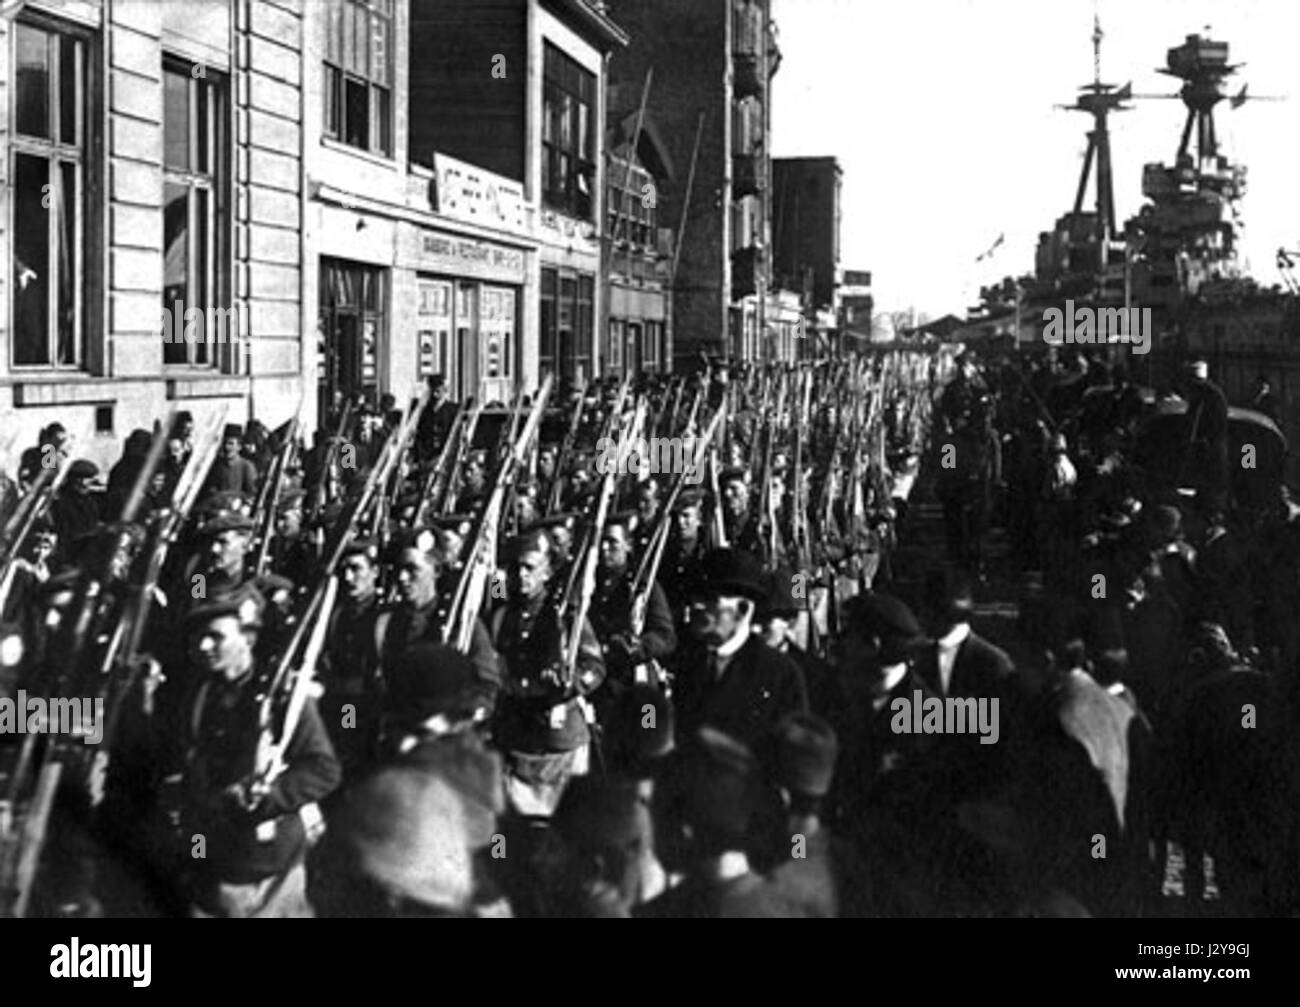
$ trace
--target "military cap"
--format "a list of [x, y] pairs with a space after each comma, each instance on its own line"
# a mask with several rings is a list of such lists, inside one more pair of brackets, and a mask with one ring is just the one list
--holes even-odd
[[456, 719], [472, 715], [481, 702], [482, 686], [473, 661], [455, 648], [440, 643], [421, 641], [405, 649], [394, 662], [391, 677], [392, 706], [404, 722], [417, 724], [437, 714], [444, 714]]
[[608, 515], [606, 519], [606, 527], [621, 527], [628, 531], [634, 530], [639, 522], [639, 515], [634, 511], [624, 511], [617, 513]]
[[191, 630], [218, 618], [233, 616], [237, 618], [243, 628], [260, 628], [266, 604], [265, 596], [251, 583], [243, 583], [228, 590], [213, 594], [201, 601], [187, 612], [185, 618], [186, 626]]
[[702, 593], [721, 596], [740, 596], [760, 603], [767, 597], [768, 588], [764, 581], [763, 571], [758, 559], [748, 552], [729, 548], [709, 550], [701, 560], [701, 582], [699, 588]]
[[99, 468], [93, 463], [87, 460], [81, 459], [77, 459], [69, 466], [67, 478], [70, 480], [87, 479], [93, 479], [99, 475]]
[[695, 488], [685, 488], [679, 494], [673, 506], [673, 511], [676, 512], [690, 508], [702, 507], [705, 502], [705, 495], [703, 490]]
[[750, 475], [749, 470], [738, 466], [727, 466], [721, 473], [719, 479], [720, 484], [739, 481], [748, 485], [750, 481]]
[[433, 553], [436, 548], [437, 542], [433, 529], [421, 528], [400, 529], [391, 539], [388, 548], [387, 554], [389, 561], [393, 561], [404, 551], [413, 549], [428, 554]]
[[364, 555], [372, 562], [378, 562], [379, 556], [379, 542], [376, 538], [369, 536], [353, 536], [348, 541], [341, 553], [341, 558], [357, 555]]
[[480, 465], [486, 465], [487, 459], [487, 450], [483, 448], [477, 448], [471, 450], [466, 453], [466, 462], [473, 462]]
[[232, 530], [251, 531], [254, 527], [254, 523], [249, 515], [239, 510], [220, 510], [209, 515], [202, 521], [199, 531], [201, 536], [213, 535]]
[[277, 512], [282, 514], [294, 509], [302, 508], [306, 495], [305, 490], [300, 487], [288, 487], [283, 490], [277, 505]]
[[825, 796], [829, 791], [839, 750], [838, 739], [832, 727], [820, 717], [811, 713], [792, 713], [781, 719], [776, 728], [775, 782], [796, 794], [818, 797]]
[[516, 558], [531, 553], [540, 553], [548, 557], [552, 557], [555, 549], [554, 542], [547, 530], [539, 528], [533, 528], [514, 537], [508, 544], [506, 555]]
[[208, 494], [201, 502], [198, 509], [200, 516], [205, 516], [227, 511], [237, 511], [245, 513], [250, 512], [250, 502], [247, 496], [237, 490], [226, 490]]
[[553, 529], [562, 527], [572, 531], [575, 526], [579, 515], [575, 512], [564, 512], [539, 519], [531, 524], [528, 530], [549, 531]]
[[440, 775], [409, 766], [384, 769], [364, 781], [348, 794], [339, 815], [339, 839], [351, 854], [361, 874], [380, 885], [390, 894], [454, 912], [467, 910], [474, 892], [473, 848], [465, 798]]
[[244, 436], [243, 426], [236, 424], [227, 424], [223, 431], [222, 440], [237, 439], [242, 441]]
[[926, 638], [916, 617], [907, 605], [893, 596], [873, 591], [858, 595], [848, 601], [845, 606], [844, 623], [863, 636], [875, 637], [898, 644], [905, 649], [920, 645]]

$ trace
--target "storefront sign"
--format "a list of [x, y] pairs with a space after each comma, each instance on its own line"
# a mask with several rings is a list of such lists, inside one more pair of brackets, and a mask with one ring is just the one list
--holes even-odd
[[422, 239], [421, 268], [430, 271], [504, 279], [519, 283], [524, 281], [525, 259], [523, 251], [472, 239], [425, 232]]

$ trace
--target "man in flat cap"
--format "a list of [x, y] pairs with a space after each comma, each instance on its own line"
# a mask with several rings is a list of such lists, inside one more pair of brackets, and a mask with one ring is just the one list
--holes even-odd
[[653, 813], [657, 851], [668, 870], [685, 874], [684, 881], [634, 910], [636, 917], [665, 918], [770, 918], [791, 915], [774, 886], [752, 868], [747, 851], [753, 841], [753, 823], [763, 801], [764, 784], [760, 764], [749, 747], [715, 727], [703, 726], [690, 736], [664, 772], [655, 792]]
[[756, 744], [787, 713], [807, 710], [807, 689], [800, 669], [787, 657], [766, 646], [752, 630], [755, 610], [768, 594], [758, 560], [752, 555], [735, 549], [718, 549], [706, 554], [702, 562], [702, 575], [690, 607], [689, 641], [679, 649], [672, 662], [676, 670], [674, 700], [682, 732], [692, 732], [709, 723], [748, 745]]
[[102, 510], [103, 494], [97, 491], [94, 484], [99, 475], [99, 468], [89, 461], [78, 459], [70, 463], [65, 485], [59, 492], [51, 507], [52, 516], [62, 543], [68, 545], [94, 532], [103, 518]]
[[847, 844], [837, 839], [823, 822], [823, 804], [831, 789], [839, 753], [838, 737], [829, 722], [813, 714], [792, 714], [778, 723], [774, 738], [774, 774], [776, 784], [780, 787], [787, 813], [783, 831], [776, 839], [780, 844], [779, 857], [768, 877], [794, 916], [813, 918], [863, 915], [869, 908], [868, 894], [864, 889], [868, 881], [858, 864], [856, 855]]
[[238, 424], [229, 424], [223, 432], [221, 452], [213, 464], [204, 488], [205, 494], [226, 491], [236, 491], [253, 498], [257, 495], [259, 482], [256, 467], [243, 453], [243, 430]]
[[285, 769], [271, 779], [257, 774], [261, 706], [254, 654], [264, 602], [254, 587], [245, 586], [194, 607], [186, 619], [191, 674], [180, 709], [173, 765], [180, 775], [180, 841], [190, 855], [189, 897], [193, 916], [245, 917], [312, 916], [306, 896], [305, 858], [308, 843], [302, 809], [325, 798], [340, 782], [340, 768], [313, 700], [308, 698], [284, 751]]

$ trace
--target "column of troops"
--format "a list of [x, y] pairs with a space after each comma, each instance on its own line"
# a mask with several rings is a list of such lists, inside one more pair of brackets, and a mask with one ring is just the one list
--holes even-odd
[[[0, 731], [0, 908], [9, 915], [374, 916], [632, 916], [1089, 915], [1142, 911], [1159, 887], [1172, 815], [1152, 812], [1146, 686], [1126, 688], [1104, 639], [1053, 616], [1087, 568], [1077, 502], [1091, 474], [1070, 461], [1065, 428], [1017, 456], [1038, 417], [1026, 410], [1036, 375], [1009, 390], [965, 359], [950, 384], [946, 355], [895, 351], [857, 359], [558, 389], [551, 380], [511, 405], [451, 402], [438, 378], [409, 406], [342, 402], [307, 447], [294, 420], [275, 430], [173, 415], [132, 437], [104, 481], [55, 424], [0, 483], [0, 696], [98, 700], [96, 723], [44, 733]], [[1060, 550], [1045, 587], [1025, 599], [1047, 661], [1013, 659], [970, 627], [998, 487], [1044, 474], [1021, 511], [1005, 508], [1020, 551]], [[933, 460], [952, 562], [908, 566], [894, 543], [922, 455]], [[999, 742], [900, 727], [897, 702], [994, 703]], [[1225, 850], [1203, 829], [1185, 850], [1213, 852], [1223, 890], [1258, 900], [1276, 858]], [[1177, 537], [1163, 537], [1151, 562], [1174, 570]]]

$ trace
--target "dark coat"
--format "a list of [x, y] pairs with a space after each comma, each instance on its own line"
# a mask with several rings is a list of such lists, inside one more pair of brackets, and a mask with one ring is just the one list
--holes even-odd
[[[207, 857], [198, 861], [207, 876], [231, 883], [248, 883], [285, 872], [306, 855], [306, 837], [298, 809], [327, 797], [341, 781], [341, 769], [313, 700], [308, 700], [286, 752], [287, 769], [271, 783], [270, 792], [251, 813], [222, 800], [223, 789], [247, 778], [253, 772], [259, 733], [259, 707], [251, 677], [231, 687], [206, 679], [197, 682], [189, 702], [185, 704], [181, 754], [183, 833], [205, 836]], [[272, 839], [259, 840], [256, 829], [263, 822], [274, 822]], [[222, 695], [228, 695], [234, 704], [227, 707]]]
[[[503, 686], [494, 724], [494, 737], [500, 749], [529, 753], [561, 753], [575, 750], [588, 742], [590, 734], [578, 697], [593, 693], [605, 679], [606, 671], [600, 645], [588, 620], [584, 621], [572, 686], [555, 686], [541, 680], [542, 672], [561, 661], [565, 634], [552, 604], [544, 599], [528, 603], [511, 600], [496, 610], [491, 616], [491, 639], [503, 662]], [[554, 708], [564, 706], [563, 721], [552, 719]]]
[[791, 659], [773, 650], [752, 634], [726, 666], [720, 681], [709, 681], [709, 660], [707, 650], [695, 641], [679, 652], [674, 661], [676, 672], [674, 700], [678, 736], [684, 737], [708, 723], [752, 747], [768, 737], [779, 720], [789, 713], [808, 711], [807, 689], [802, 672]]
[[[1015, 682], [1015, 667], [1007, 653], [972, 630], [958, 648], [946, 695], [961, 697], [1002, 697]], [[927, 645], [917, 664], [917, 672], [934, 692], [942, 694], [938, 661], [938, 644]]]

